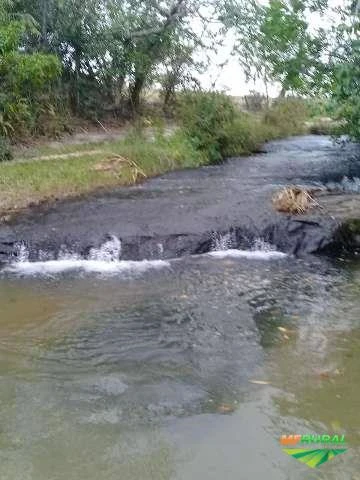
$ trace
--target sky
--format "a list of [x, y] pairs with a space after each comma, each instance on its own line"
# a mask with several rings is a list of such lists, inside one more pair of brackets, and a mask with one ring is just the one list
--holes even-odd
[[[211, 64], [206, 74], [200, 76], [201, 83], [206, 88], [211, 88], [214, 81], [216, 90], [223, 90], [232, 95], [237, 96], [243, 96], [248, 94], [254, 90], [264, 94], [267, 93], [263, 82], [259, 80], [254, 83], [253, 81], [247, 83], [244, 73], [236, 57], [230, 55], [234, 42], [234, 38], [233, 34], [229, 34], [224, 46], [219, 49], [218, 53], [211, 56]], [[329, 26], [332, 21], [336, 21], [337, 16], [333, 11], [334, 8], [343, 6], [346, 0], [329, 0], [329, 11], [324, 15], [312, 13], [308, 18], [310, 26], [313, 30], [323, 27]], [[272, 84], [268, 86], [268, 92], [270, 97], [275, 97], [279, 94], [281, 87], [277, 84]], [[217, 66], [223, 64], [227, 59], [227, 63], [222, 69]], [[263, 4], [269, 3], [266, 0], [257, 0]]]

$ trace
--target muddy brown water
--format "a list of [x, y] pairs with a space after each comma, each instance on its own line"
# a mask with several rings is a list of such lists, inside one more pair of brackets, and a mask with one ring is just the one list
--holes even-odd
[[[0, 473], [3, 480], [96, 479], [244, 479], [356, 479], [359, 471], [360, 420], [359, 415], [360, 373], [358, 358], [360, 346], [360, 263], [296, 260], [292, 258], [272, 259], [220, 258], [203, 256], [170, 262], [169, 266], [136, 274], [116, 275], [70, 273], [50, 276], [4, 276], [0, 282]], [[280, 434], [342, 432], [348, 436], [349, 451], [314, 471], [284, 454], [279, 445]]]
[[[250, 254], [231, 252], [186, 257], [164, 262], [101, 262], [98, 257], [91, 262], [70, 258], [59, 261], [29, 264], [25, 261], [0, 274], [0, 480], [11, 480], [251, 480], [302, 480], [306, 479], [359, 480], [360, 464], [360, 364], [360, 261], [311, 257], [302, 259], [279, 255], [264, 248]], [[346, 434], [349, 451], [314, 470], [286, 455], [279, 445], [280, 435], [289, 434]]]

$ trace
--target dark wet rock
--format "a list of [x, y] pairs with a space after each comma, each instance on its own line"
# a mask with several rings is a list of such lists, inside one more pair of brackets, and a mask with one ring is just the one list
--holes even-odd
[[337, 250], [337, 246], [334, 243], [334, 233], [337, 229], [337, 222], [330, 218], [320, 218], [317, 220], [311, 220], [300, 218], [289, 217], [283, 220], [269, 228], [269, 232], [266, 236], [269, 242], [275, 245], [281, 250], [295, 255], [319, 253], [324, 250], [327, 246], [332, 247]]
[[14, 248], [16, 241], [16, 235], [14, 231], [10, 227], [6, 226], [1, 226], [0, 229], [0, 265], [6, 261], [12, 256], [14, 252]]
[[[275, 245], [279, 250], [296, 255], [323, 253], [335, 255], [344, 250], [353, 251], [360, 247], [360, 202], [357, 193], [346, 194], [341, 186], [345, 177], [355, 186], [360, 183], [360, 150], [358, 146], [350, 144], [343, 148], [333, 144], [329, 138], [309, 136], [274, 142], [266, 146], [267, 153], [244, 158], [232, 159], [222, 165], [170, 173], [150, 180], [142, 185], [130, 188], [120, 188], [83, 199], [58, 202], [49, 206], [43, 205], [19, 216], [12, 224], [0, 226], [0, 263], [19, 253], [19, 243], [25, 243], [30, 253], [30, 260], [37, 260], [45, 252], [55, 259], [64, 249], [88, 257], [92, 248], [98, 248], [110, 235], [121, 239], [121, 258], [130, 260], [179, 257], [190, 254], [201, 254], [217, 248], [252, 248], [257, 238]], [[322, 207], [302, 216], [291, 216], [273, 211], [271, 197], [275, 191], [289, 184], [326, 187], [330, 180], [332, 186], [329, 192], [318, 199]], [[343, 194], [335, 194], [336, 180]]]

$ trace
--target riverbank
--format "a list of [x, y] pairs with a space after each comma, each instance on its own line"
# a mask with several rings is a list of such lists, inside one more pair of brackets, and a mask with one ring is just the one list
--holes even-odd
[[[59, 201], [55, 204], [34, 207], [8, 224], [0, 227], [0, 261], [5, 262], [19, 254], [19, 245], [26, 245], [30, 260], [45, 258], [58, 259], [65, 252], [87, 259], [91, 249], [101, 247], [110, 237], [120, 239], [122, 260], [156, 260], [205, 253], [215, 249], [255, 249], [259, 238], [283, 252], [298, 255], [317, 253], [339, 254], [345, 245], [354, 250], [359, 248], [359, 225], [348, 221], [360, 218], [360, 206], [357, 191], [360, 176], [359, 147], [350, 143], [344, 148], [334, 144], [329, 137], [305, 136], [271, 142], [266, 144], [264, 153], [230, 160], [221, 164], [190, 170], [183, 170], [162, 175], [130, 188], [118, 187], [74, 200]], [[322, 188], [323, 194], [319, 200], [320, 206], [305, 215], [289, 215], [275, 211], [271, 202], [274, 192], [290, 184]]]
[[[177, 124], [167, 124], [162, 120], [139, 122], [135, 125], [108, 131], [104, 126], [98, 134], [91, 132], [81, 136], [81, 141], [77, 142], [75, 137], [67, 136], [63, 141], [40, 143], [30, 148], [15, 149], [15, 157], [13, 161], [0, 162], [0, 221], [8, 221], [15, 215], [29, 207], [68, 198], [74, 198], [122, 186], [134, 185], [147, 179], [171, 171], [198, 167], [217, 163], [226, 157], [247, 155], [258, 151], [266, 141], [306, 132], [303, 105], [296, 100], [288, 100], [258, 114], [237, 111], [225, 96], [196, 96], [195, 101], [186, 106]], [[203, 111], [206, 106], [211, 109], [205, 118]]]
[[138, 135], [129, 135], [123, 138], [78, 144], [61, 144], [55, 147], [43, 145], [34, 149], [29, 153], [23, 152], [13, 161], [0, 163], [0, 216], [7, 217], [35, 204], [50, 203], [60, 199], [85, 195], [100, 189], [110, 189], [114, 187], [130, 185], [152, 176], [174, 169], [195, 167], [205, 163], [205, 159], [191, 148], [188, 142], [175, 134], [170, 137], [161, 136], [151, 139]]

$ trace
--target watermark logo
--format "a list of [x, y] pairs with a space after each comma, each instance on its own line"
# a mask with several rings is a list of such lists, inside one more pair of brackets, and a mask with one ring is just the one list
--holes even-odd
[[283, 448], [284, 452], [300, 462], [305, 464], [311, 468], [316, 468], [333, 459], [337, 456], [346, 452], [347, 450], [345, 435], [296, 435], [282, 435], [280, 439], [280, 444]]

